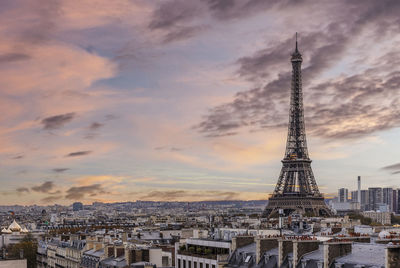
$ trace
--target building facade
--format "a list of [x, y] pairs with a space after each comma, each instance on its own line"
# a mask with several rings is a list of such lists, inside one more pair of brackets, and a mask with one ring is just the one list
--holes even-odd
[[370, 211], [361, 212], [363, 213], [361, 214], [365, 217], [371, 218], [374, 222], [380, 223], [386, 225], [391, 224], [391, 213], [389, 212]]
[[175, 254], [176, 258], [175, 263], [175, 268], [214, 268], [223, 267], [227, 262], [229, 256], [231, 252], [231, 242], [229, 241], [202, 239], [186, 239], [186, 243], [182, 244], [176, 243], [175, 248], [176, 253]]

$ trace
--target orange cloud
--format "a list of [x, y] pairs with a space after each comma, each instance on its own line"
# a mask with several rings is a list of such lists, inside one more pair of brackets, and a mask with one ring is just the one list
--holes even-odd
[[71, 180], [73, 181], [77, 183], [78, 183], [79, 186], [85, 186], [93, 184], [99, 183], [103, 185], [112, 185], [116, 183], [122, 182], [125, 178], [126, 177], [122, 177], [107, 175], [99, 175], [97, 176], [93, 175], [91, 176], [85, 176], [73, 179]]

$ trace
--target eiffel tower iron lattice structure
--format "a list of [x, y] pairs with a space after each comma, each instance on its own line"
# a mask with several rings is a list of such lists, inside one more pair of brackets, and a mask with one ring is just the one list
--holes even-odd
[[290, 106], [288, 133], [285, 155], [282, 161], [283, 164], [279, 178], [273, 193], [264, 212], [264, 216], [269, 217], [282, 209], [285, 215], [292, 213], [308, 214], [318, 216], [328, 216], [332, 214], [330, 210], [325, 203], [322, 195], [319, 190], [311, 168], [311, 161], [308, 154], [304, 118], [301, 66], [302, 62], [302, 57], [298, 49], [297, 40], [297, 32], [296, 34], [296, 45], [295, 50], [291, 57], [292, 71]]

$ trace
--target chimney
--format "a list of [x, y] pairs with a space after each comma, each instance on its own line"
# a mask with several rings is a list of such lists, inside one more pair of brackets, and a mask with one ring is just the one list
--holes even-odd
[[261, 258], [261, 257], [265, 252], [270, 250], [274, 248], [278, 248], [278, 238], [263, 238], [257, 237], [256, 240], [256, 264], [258, 264]]
[[250, 244], [255, 242], [254, 241], [255, 237], [253, 236], [235, 236], [237, 237], [233, 237], [232, 240], [231, 248], [232, 252], [236, 250], [237, 248], [241, 248], [242, 247]]
[[112, 245], [108, 245], [106, 246], [105, 247], [105, 254], [106, 258], [114, 257], [114, 246]]
[[114, 246], [114, 256], [115, 258], [125, 255], [125, 250], [124, 246], [121, 246], [117, 245], [119, 246]]
[[128, 236], [127, 232], [123, 232], [125, 233], [122, 233], [122, 242], [127, 242], [128, 240]]
[[284, 260], [288, 255], [289, 253], [293, 251], [293, 241], [291, 240], [279, 239], [278, 242], [278, 267], [282, 267], [281, 266]]
[[358, 196], [357, 195], [358, 200], [357, 200], [360, 204], [360, 209], [361, 207], [361, 178], [362, 177], [358, 176], [358, 194], [357, 192]]
[[130, 247], [126, 245], [125, 248], [125, 259], [128, 266], [129, 267], [131, 266], [132, 262], [132, 251]]
[[97, 251], [103, 248], [103, 243], [101, 242], [94, 242], [94, 244], [93, 248], [96, 252]]
[[352, 242], [343, 241], [333, 242], [329, 242], [329, 241], [324, 243], [324, 268], [328, 268], [330, 267], [332, 263], [336, 258], [344, 256], [352, 252]]
[[293, 263], [292, 267], [297, 267], [298, 264], [301, 258], [306, 254], [319, 249], [319, 244], [320, 246], [321, 242], [317, 240], [307, 240], [303, 239], [305, 240], [294, 240], [293, 243]]
[[398, 245], [394, 245], [392, 246], [388, 246], [386, 249], [385, 268], [400, 268], [400, 246]]

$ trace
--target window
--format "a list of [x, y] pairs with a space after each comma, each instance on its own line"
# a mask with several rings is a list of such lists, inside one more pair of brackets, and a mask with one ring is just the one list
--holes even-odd
[[209, 264], [206, 264], [206, 268], [209, 268]]
[[181, 259], [178, 259], [178, 268], [181, 268]]
[[195, 261], [193, 262], [194, 266], [193, 268], [197, 268], [197, 262]]
[[203, 268], [203, 263], [200, 263], [200, 267], [198, 268]]
[[192, 262], [190, 261], [188, 261], [188, 268], [193, 268], [191, 266]]
[[183, 260], [183, 268], [186, 268], [186, 260]]

